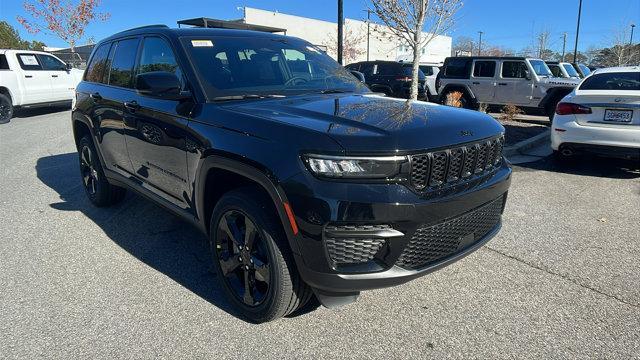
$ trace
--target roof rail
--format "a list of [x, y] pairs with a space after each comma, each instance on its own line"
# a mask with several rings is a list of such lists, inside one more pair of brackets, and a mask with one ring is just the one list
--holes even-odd
[[212, 28], [218, 28], [242, 30], [249, 30], [273, 33], [281, 32], [286, 34], [286, 29], [267, 26], [254, 24], [245, 23], [244, 20], [222, 20], [203, 17], [199, 18], [196, 18], [177, 21], [178, 26], [183, 25], [189, 25], [197, 27]]
[[168, 28], [168, 26], [163, 24], [155, 24], [151, 25], [148, 25], [132, 28], [121, 31], [119, 33], [129, 32], [130, 31], [142, 29], [153, 28]]

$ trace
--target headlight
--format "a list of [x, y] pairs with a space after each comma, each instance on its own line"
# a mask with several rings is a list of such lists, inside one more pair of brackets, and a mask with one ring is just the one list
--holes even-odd
[[348, 157], [317, 155], [307, 155], [303, 157], [310, 171], [319, 176], [334, 178], [362, 178], [379, 179], [388, 178], [398, 174], [402, 163], [408, 161], [407, 156], [369, 157]]

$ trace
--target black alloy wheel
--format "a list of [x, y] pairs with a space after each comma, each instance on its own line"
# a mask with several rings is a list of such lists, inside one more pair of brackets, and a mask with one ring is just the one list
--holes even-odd
[[0, 124], [9, 123], [13, 115], [13, 107], [11, 101], [6, 95], [2, 94], [0, 94]]
[[268, 294], [270, 283], [270, 276], [269, 255], [263, 239], [255, 223], [243, 212], [236, 210], [229, 210], [222, 215], [218, 224], [216, 250], [220, 267], [224, 276], [224, 280], [237, 298], [248, 306], [253, 307], [262, 303]]
[[82, 178], [85, 189], [90, 196], [96, 194], [97, 192], [98, 173], [94, 166], [92, 152], [89, 146], [83, 146], [80, 153], [80, 166]]
[[89, 199], [95, 206], [102, 207], [113, 205], [121, 201], [124, 197], [126, 193], [125, 189], [109, 183], [105, 175], [95, 147], [90, 137], [88, 135], [79, 140], [78, 147], [79, 163], [81, 176], [84, 189]]

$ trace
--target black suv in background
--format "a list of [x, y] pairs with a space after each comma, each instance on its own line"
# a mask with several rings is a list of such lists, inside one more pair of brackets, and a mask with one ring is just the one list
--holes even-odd
[[329, 307], [355, 301], [360, 291], [400, 284], [450, 264], [482, 246], [499, 231], [512, 169], [502, 157], [503, 127], [484, 113], [392, 99], [374, 94], [319, 48], [299, 39], [255, 31], [194, 28], [170, 29], [165, 26], [148, 26], [119, 33], [97, 43], [77, 92], [72, 113], [73, 132], [78, 151], [81, 177], [88, 199], [97, 206], [109, 206], [123, 199], [126, 188], [148, 198], [200, 229], [209, 238], [212, 264], [229, 299], [247, 319], [258, 322], [284, 316], [317, 301]]
[[[412, 64], [392, 61], [367, 61], [349, 64], [344, 67], [350, 70], [359, 71], [364, 75], [366, 84], [372, 91], [384, 93], [386, 96], [401, 98], [408, 98], [410, 94], [410, 88], [412, 80]], [[418, 73], [419, 76], [418, 99], [426, 99], [427, 97], [425, 76], [420, 69]]]

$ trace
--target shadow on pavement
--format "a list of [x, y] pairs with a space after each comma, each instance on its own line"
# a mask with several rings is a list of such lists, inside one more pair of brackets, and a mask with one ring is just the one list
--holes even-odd
[[29, 108], [20, 108], [15, 110], [13, 115], [13, 119], [20, 118], [26, 118], [36, 116], [51, 114], [71, 110], [70, 104], [67, 106], [58, 105], [54, 106], [48, 106]]
[[96, 208], [87, 199], [81, 184], [76, 153], [68, 153], [39, 158], [36, 165], [37, 176], [40, 180], [59, 194], [61, 202], [50, 204], [52, 208], [63, 211], [80, 211], [99, 226], [110, 239], [139, 260], [167, 276], [207, 301], [230, 314], [243, 320], [227, 300], [220, 285], [216, 279], [215, 273], [210, 267], [209, 252], [206, 237], [190, 225], [139, 196], [128, 194], [123, 202], [110, 208]]
[[516, 171], [522, 171], [543, 170], [553, 172], [596, 177], [603, 177], [617, 179], [633, 179], [640, 178], [640, 162], [629, 160], [608, 158], [584, 155], [585, 156], [577, 156], [570, 160], [559, 161], [553, 156], [549, 156], [533, 162], [517, 164], [513, 166]]

